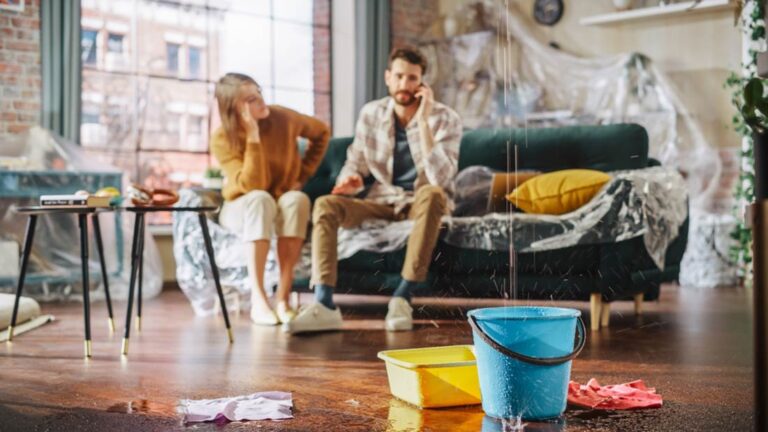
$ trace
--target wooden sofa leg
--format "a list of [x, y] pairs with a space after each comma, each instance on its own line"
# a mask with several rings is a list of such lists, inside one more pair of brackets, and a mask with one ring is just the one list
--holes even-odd
[[642, 313], [642, 308], [644, 295], [643, 293], [639, 293], [634, 296], [634, 306], [635, 314], [637, 315], [641, 315]]
[[600, 293], [590, 293], [590, 312], [591, 330], [596, 331], [600, 329], [601, 308], [602, 304], [602, 297]]
[[607, 302], [603, 302], [601, 306], [601, 311], [600, 326], [603, 327], [607, 327], [609, 326], [610, 314], [610, 306], [611, 304]]

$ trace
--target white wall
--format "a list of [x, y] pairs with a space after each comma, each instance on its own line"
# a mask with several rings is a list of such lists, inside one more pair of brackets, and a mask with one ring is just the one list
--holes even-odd
[[353, 135], [354, 130], [354, 120], [357, 114], [354, 110], [355, 70], [355, 0], [333, 0], [332, 5], [332, 83], [333, 137]]

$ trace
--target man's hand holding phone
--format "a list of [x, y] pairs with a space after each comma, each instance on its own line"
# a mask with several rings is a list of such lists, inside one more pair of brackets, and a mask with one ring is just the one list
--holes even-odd
[[363, 185], [363, 180], [359, 175], [355, 174], [346, 177], [339, 182], [333, 189], [331, 193], [335, 195], [354, 195]]
[[417, 120], [422, 121], [426, 121], [431, 114], [434, 103], [434, 95], [432, 90], [426, 83], [422, 83], [419, 88], [415, 93], [415, 96], [420, 99], [420, 104], [418, 109], [416, 115]]

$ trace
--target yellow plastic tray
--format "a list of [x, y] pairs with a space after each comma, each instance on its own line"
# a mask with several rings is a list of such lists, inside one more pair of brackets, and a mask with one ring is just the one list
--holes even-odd
[[448, 407], [479, 404], [481, 400], [475, 356], [471, 345], [452, 346], [382, 351], [378, 353], [378, 357], [385, 361], [391, 393], [398, 398], [422, 408]]

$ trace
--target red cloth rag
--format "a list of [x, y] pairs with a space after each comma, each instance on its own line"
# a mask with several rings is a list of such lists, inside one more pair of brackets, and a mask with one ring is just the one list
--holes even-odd
[[645, 408], [658, 408], [662, 406], [662, 396], [656, 393], [654, 388], [647, 388], [641, 379], [623, 384], [602, 386], [594, 379], [590, 379], [586, 385], [581, 385], [574, 381], [570, 381], [568, 391], [568, 403], [576, 406], [594, 409], [615, 410], [621, 410]]

